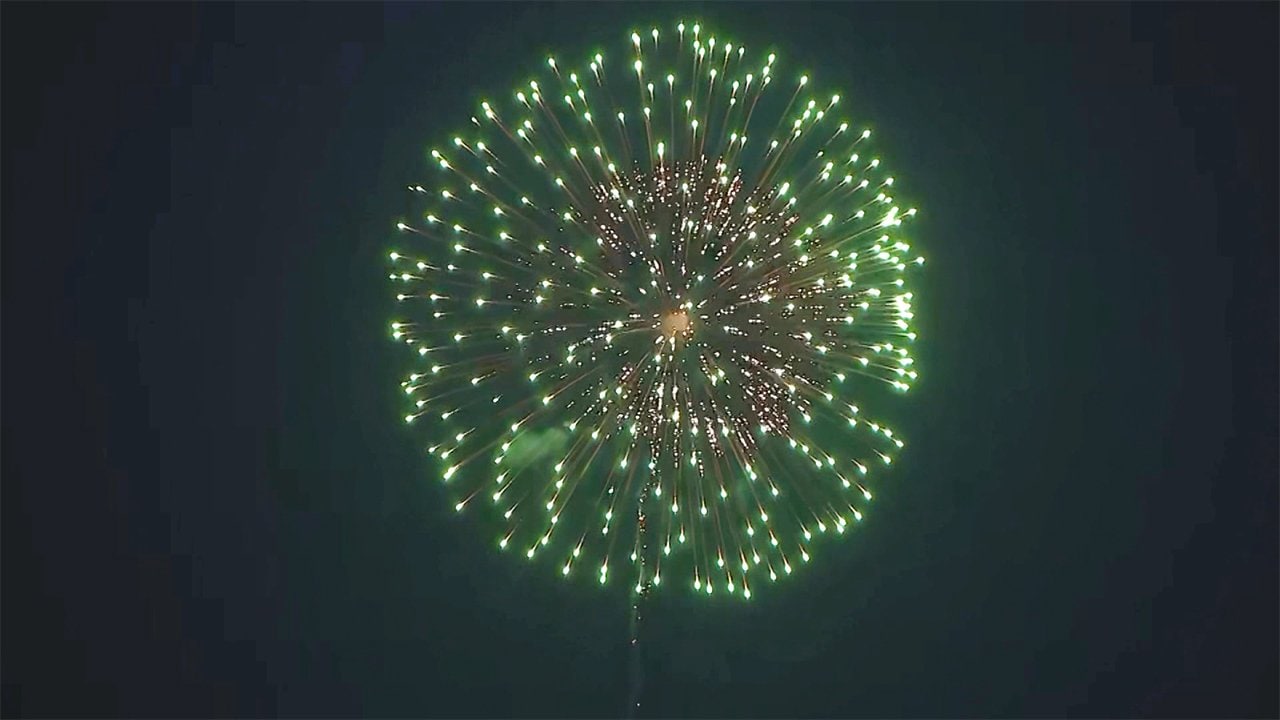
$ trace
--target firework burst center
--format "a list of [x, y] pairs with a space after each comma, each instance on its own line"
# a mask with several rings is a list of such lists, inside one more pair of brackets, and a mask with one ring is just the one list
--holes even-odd
[[661, 318], [659, 324], [661, 333], [664, 337], [672, 339], [687, 339], [692, 333], [692, 319], [685, 308], [675, 308], [664, 313]]

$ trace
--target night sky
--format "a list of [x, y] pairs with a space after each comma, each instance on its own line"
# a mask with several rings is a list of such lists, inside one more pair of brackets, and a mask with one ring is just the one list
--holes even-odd
[[930, 259], [916, 285], [921, 379], [894, 416], [910, 442], [866, 521], [800, 573], [744, 602], [660, 591], [645, 618], [643, 715], [704, 717], [1278, 716], [1277, 245], [1277, 4], [543, 5], [36, 5], [3, 3], [3, 603], [3, 716], [619, 716], [627, 694], [627, 593], [497, 552], [479, 516], [454, 514], [417, 439], [404, 428], [398, 382], [409, 358], [386, 334], [395, 303], [384, 260], [408, 184], [427, 178], [425, 150], [463, 125], [480, 97], [507, 92], [552, 50], [567, 59], [623, 43], [632, 28], [693, 18], [754, 49], [766, 46], [848, 99], [853, 115], [875, 127], [884, 157], [921, 210], [914, 242]]

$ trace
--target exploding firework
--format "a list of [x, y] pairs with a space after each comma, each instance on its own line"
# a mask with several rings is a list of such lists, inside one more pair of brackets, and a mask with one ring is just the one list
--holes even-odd
[[910, 354], [913, 294], [905, 286], [906, 271], [924, 260], [912, 254], [900, 226], [917, 212], [895, 203], [891, 178], [871, 148], [870, 131], [843, 118], [839, 95], [813, 96], [807, 75], [782, 78], [772, 53], [763, 58], [683, 23], [666, 32], [632, 33], [625, 58], [597, 54], [572, 73], [548, 58], [539, 77], [514, 91], [506, 104], [482, 102], [467, 131], [429, 154], [435, 175], [410, 189], [419, 208], [399, 226], [401, 240], [390, 257], [400, 305], [391, 333], [413, 351], [416, 365], [402, 384], [410, 425], [421, 429], [457, 509], [485, 505], [498, 519], [497, 545], [533, 559], [543, 557], [565, 576], [584, 571], [606, 583], [614, 567], [633, 567], [637, 591], [676, 582], [708, 595], [721, 591], [750, 598], [753, 585], [785, 576], [809, 560], [820, 535], [843, 534], [872, 501], [872, 478], [889, 466], [904, 441], [858, 403], [907, 391], [916, 377]]

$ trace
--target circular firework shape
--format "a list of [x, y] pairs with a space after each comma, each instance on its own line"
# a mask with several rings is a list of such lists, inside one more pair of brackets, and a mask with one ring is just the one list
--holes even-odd
[[409, 189], [416, 205], [389, 256], [399, 304], [391, 334], [410, 348], [416, 365], [401, 384], [407, 403], [406, 423], [420, 429], [458, 511], [480, 504], [499, 521], [496, 544], [532, 559], [544, 558], [566, 577], [585, 571], [605, 584], [614, 567], [632, 568], [638, 592], [674, 582], [709, 596], [718, 590], [749, 599], [753, 585], [785, 576], [808, 561], [821, 536], [843, 534], [871, 503], [873, 480], [889, 466], [904, 440], [858, 404], [907, 391], [917, 376], [910, 353], [913, 294], [905, 284], [908, 269], [924, 261], [912, 253], [901, 226], [917, 212], [894, 201], [892, 178], [874, 153], [869, 130], [845, 120], [839, 95], [815, 95], [805, 74], [783, 79], [774, 61], [682, 23], [665, 32], [632, 33], [626, 53], [596, 54], [572, 72], [552, 58], [502, 106], [484, 100], [464, 133], [429, 154], [435, 174]]

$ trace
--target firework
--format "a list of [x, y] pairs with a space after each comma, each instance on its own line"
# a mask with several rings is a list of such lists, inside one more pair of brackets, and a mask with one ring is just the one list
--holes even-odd
[[663, 32], [632, 33], [625, 53], [595, 55], [573, 72], [551, 58], [503, 103], [484, 101], [465, 132], [429, 152], [435, 174], [410, 188], [419, 213], [398, 224], [401, 234], [390, 261], [400, 303], [391, 334], [414, 351], [415, 367], [402, 384], [411, 426], [419, 428], [459, 511], [482, 504], [500, 520], [499, 547], [548, 562], [565, 576], [587, 573], [603, 583], [621, 566], [640, 590], [677, 583], [708, 595], [722, 591], [750, 598], [753, 586], [787, 575], [808, 561], [820, 536], [845, 533], [872, 501], [871, 479], [891, 464], [903, 440], [860, 408], [858, 399], [907, 391], [916, 377], [910, 354], [913, 295], [904, 284], [907, 269], [924, 261], [912, 253], [900, 227], [917, 212], [895, 203], [891, 178], [872, 149], [869, 130], [845, 120], [839, 95], [814, 95], [805, 74], [784, 79], [773, 53], [763, 57], [683, 23]]

